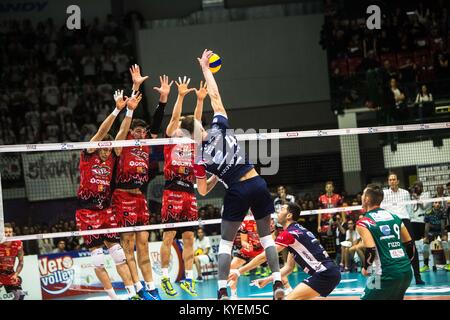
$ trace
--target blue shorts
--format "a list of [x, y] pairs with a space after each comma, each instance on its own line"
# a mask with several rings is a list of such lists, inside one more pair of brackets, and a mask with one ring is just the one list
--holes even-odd
[[307, 285], [317, 292], [323, 297], [327, 297], [337, 286], [340, 282], [341, 278], [341, 274], [339, 269], [336, 265], [325, 271], [319, 272], [316, 273], [303, 281]]
[[228, 189], [224, 198], [224, 208], [222, 216], [222, 219], [230, 221], [242, 221], [250, 208], [255, 219], [256, 220], [260, 219], [275, 212], [273, 201], [265, 180], [260, 175], [247, 180], [232, 184], [229, 189]]

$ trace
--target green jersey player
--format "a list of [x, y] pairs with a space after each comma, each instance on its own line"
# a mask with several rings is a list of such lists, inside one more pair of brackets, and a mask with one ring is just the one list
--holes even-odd
[[[362, 198], [362, 206], [366, 213], [364, 217], [357, 222], [357, 231], [361, 237], [365, 250], [365, 257], [363, 262], [362, 275], [369, 276], [366, 287], [361, 299], [366, 300], [402, 300], [408, 287], [412, 279], [412, 273], [410, 260], [414, 257], [414, 248], [412, 239], [401, 219], [396, 215], [380, 208], [380, 204], [383, 199], [383, 192], [381, 188], [374, 184], [369, 184], [364, 191]], [[368, 269], [370, 266], [372, 270], [370, 276]]]

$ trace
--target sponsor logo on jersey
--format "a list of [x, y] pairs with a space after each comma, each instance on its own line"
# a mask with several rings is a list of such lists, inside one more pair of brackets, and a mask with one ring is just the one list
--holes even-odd
[[136, 148], [133, 149], [129, 152], [136, 157], [139, 158], [143, 161], [148, 161], [149, 157], [149, 155], [146, 151]]
[[68, 290], [74, 281], [75, 271], [72, 267], [73, 267], [73, 261], [72, 257], [68, 256], [61, 256], [54, 258], [44, 257], [39, 260], [39, 266], [41, 285], [42, 290], [49, 294], [54, 295], [58, 295], [63, 293]]
[[389, 250], [390, 256], [395, 259], [396, 258], [401, 258], [405, 256], [404, 250], [402, 249], [395, 249], [393, 250]]
[[389, 212], [382, 210], [375, 212], [371, 214], [373, 220], [376, 221], [390, 221], [394, 219], [392, 215]]
[[109, 176], [111, 172], [111, 170], [109, 166], [104, 166], [94, 165], [92, 168], [92, 170], [93, 174], [98, 176], [105, 177]]
[[381, 232], [386, 236], [389, 236], [391, 232], [391, 230], [389, 226], [390, 225], [383, 225], [379, 227]]

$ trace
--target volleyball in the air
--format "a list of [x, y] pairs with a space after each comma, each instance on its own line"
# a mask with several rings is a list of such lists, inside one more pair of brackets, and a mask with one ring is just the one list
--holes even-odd
[[203, 254], [203, 250], [200, 248], [198, 248], [195, 252], [195, 254], [193, 255], [197, 256]]
[[209, 68], [213, 74], [217, 72], [221, 69], [222, 63], [220, 56], [214, 53], [213, 54], [209, 59]]

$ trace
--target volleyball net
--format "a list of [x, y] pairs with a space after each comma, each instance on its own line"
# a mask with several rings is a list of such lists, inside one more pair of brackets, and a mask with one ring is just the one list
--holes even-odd
[[[160, 139], [90, 142], [74, 142], [0, 146], [0, 240], [29, 240], [70, 237], [118, 232], [146, 231], [158, 231], [168, 228], [216, 225], [221, 224], [220, 211], [225, 193], [224, 186], [218, 185], [206, 198], [198, 195], [199, 221], [164, 224], [160, 221], [162, 194], [164, 187], [163, 164], [163, 145], [168, 144], [183, 144], [193, 142], [187, 138], [164, 138]], [[450, 178], [450, 122], [369, 127], [295, 131], [257, 130], [235, 131], [237, 140], [257, 169], [267, 182], [275, 198], [276, 186], [285, 185], [292, 194], [304, 198], [303, 204], [312, 198], [313, 204], [308, 203], [302, 206], [301, 216], [313, 216], [326, 213], [361, 211], [361, 204], [354, 201], [367, 183], [375, 182], [386, 186], [388, 171], [396, 171], [403, 188], [410, 188], [416, 180], [422, 181], [424, 196], [420, 202], [431, 206], [433, 202], [439, 201], [447, 205], [450, 199], [445, 190]], [[76, 196], [80, 178], [79, 165], [80, 151], [89, 148], [135, 147], [152, 146], [151, 160], [158, 175], [147, 186], [146, 194], [152, 218], [149, 225], [134, 227], [78, 231], [75, 226]], [[319, 194], [324, 192], [324, 183], [333, 180], [336, 192], [344, 194], [344, 207], [319, 209], [314, 202]], [[4, 223], [13, 223], [17, 231], [14, 237], [4, 238]], [[416, 205], [417, 201], [412, 200], [398, 203], [397, 205]]]

